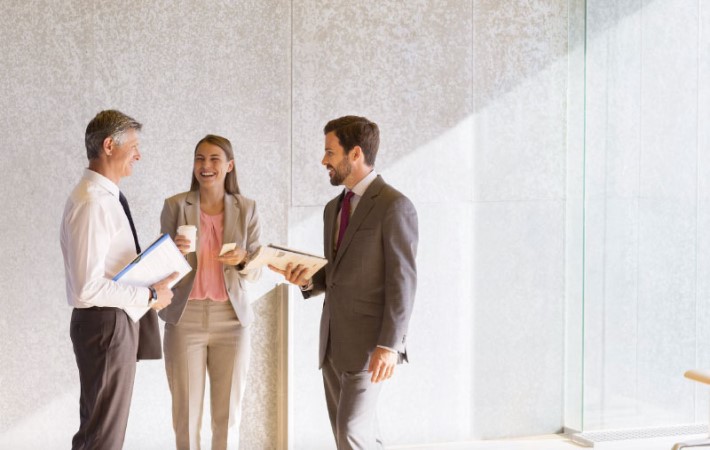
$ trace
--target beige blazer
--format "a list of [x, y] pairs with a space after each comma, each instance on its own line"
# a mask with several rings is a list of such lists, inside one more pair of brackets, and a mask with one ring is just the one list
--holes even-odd
[[377, 176], [362, 196], [351, 218], [340, 248], [334, 253], [334, 236], [337, 231], [335, 225], [343, 194], [336, 197], [327, 204], [324, 211], [324, 250], [329, 263], [313, 276], [313, 289], [303, 293], [305, 297], [325, 293], [320, 329], [320, 368], [324, 363], [329, 342], [334, 366], [342, 371], [359, 371], [367, 369], [371, 353], [379, 345], [397, 350], [400, 362], [407, 360], [406, 336], [414, 302], [417, 276], [415, 260], [418, 242], [418, 221], [415, 207], [408, 198], [384, 182], [381, 176]]
[[[168, 233], [174, 239], [178, 227], [182, 225], [193, 225], [197, 227], [197, 251], [189, 253], [186, 258], [193, 270], [173, 287], [174, 296], [170, 305], [159, 312], [159, 316], [168, 323], [177, 324], [180, 320], [185, 309], [198, 267], [197, 255], [200, 243], [200, 206], [199, 191], [189, 191], [166, 199], [161, 215], [161, 233]], [[238, 194], [226, 194], [224, 201], [224, 220], [223, 243], [234, 243], [251, 253], [259, 247], [260, 225], [255, 202]], [[246, 280], [255, 281], [260, 277], [261, 270], [239, 271], [236, 266], [224, 266], [225, 287], [238, 318], [243, 326], [248, 326], [254, 321], [254, 313], [246, 293], [244, 284]]]

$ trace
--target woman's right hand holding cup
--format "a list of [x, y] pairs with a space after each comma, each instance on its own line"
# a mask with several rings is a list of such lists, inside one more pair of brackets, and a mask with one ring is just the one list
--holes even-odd
[[191, 241], [186, 236], [182, 235], [176, 235], [174, 241], [177, 247], [183, 255], [184, 256], [190, 253]]
[[182, 225], [178, 227], [174, 241], [176, 245], [180, 251], [184, 256], [191, 252], [195, 251], [196, 237], [196, 227], [193, 225]]

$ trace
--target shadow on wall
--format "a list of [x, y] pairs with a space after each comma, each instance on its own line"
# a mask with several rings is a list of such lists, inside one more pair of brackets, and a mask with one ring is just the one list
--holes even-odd
[[[420, 287], [412, 325], [413, 362], [432, 367], [450, 364], [450, 355], [418, 352], [416, 348], [425, 348], [425, 337], [439, 338], [442, 328], [465, 344], [459, 350], [466, 355], [459, 361], [458, 398], [467, 398], [474, 360], [466, 346], [471, 342], [472, 294], [476, 289], [470, 276], [474, 266], [472, 258], [475, 218], [470, 202], [478, 200], [496, 200], [497, 190], [489, 187], [501, 182], [485, 178], [488, 172], [510, 185], [522, 186], [506, 193], [508, 198], [530, 190], [525, 186], [539, 184], [524, 177], [529, 165], [521, 164], [514, 152], [508, 154], [508, 159], [496, 160], [490, 152], [488, 131], [477, 126], [487, 111], [497, 110], [499, 104], [516, 105], [524, 87], [529, 87], [530, 80], [539, 80], [564, 66], [567, 47], [548, 48], [540, 39], [540, 30], [557, 33], [549, 24], [560, 11], [559, 5], [545, 9], [535, 2], [530, 2], [532, 10], [508, 16], [505, 8], [494, 2], [474, 1], [473, 6], [475, 42], [471, 43], [473, 53], [472, 114], [459, 120], [453, 127], [433, 136], [411, 124], [411, 138], [398, 144], [414, 150], [381, 168], [386, 180], [413, 198], [420, 213], [421, 231], [420, 258]], [[33, 278], [26, 289], [17, 287], [17, 280], [3, 274], [2, 283], [11, 286], [10, 293], [26, 292], [25, 298], [40, 303], [48, 311], [36, 321], [32, 303], [24, 303], [19, 311], [9, 311], [23, 321], [31, 324], [34, 331], [18, 336], [17, 326], [11, 327], [7, 316], [0, 319], [0, 340], [8, 344], [0, 358], [2, 390], [14, 390], [12, 397], [25, 399], [4, 407], [0, 416], [0, 442], [26, 442], [28, 436], [50, 436], [58, 417], [77, 417], [78, 383], [67, 331], [69, 311], [65, 303], [63, 286], [58, 286], [51, 280], [63, 279], [61, 254], [54, 248], [46, 265], [46, 276]], [[62, 205], [46, 205], [45, 193], [31, 188], [23, 199], [10, 199], [10, 208], [18, 211], [12, 227], [32, 236], [34, 242], [55, 241]], [[8, 235], [2, 238], [3, 248], [20, 262], [12, 263], [10, 273], [33, 273], [37, 263], [26, 258], [35, 250]], [[31, 105], [44, 95], [42, 77], [27, 80], [21, 89], [13, 94]], [[610, 15], [609, 28], [619, 16], [634, 13], [643, 6], [642, 0], [609, 3], [618, 14]], [[455, 405], [462, 418], [454, 427], [461, 436], [470, 432], [472, 408], [457, 401]], [[79, 167], [72, 158], [62, 156], [48, 163], [53, 173], [66, 174], [66, 167]], [[421, 379], [410, 369], [411, 376], [400, 385], [408, 387], [436, 379], [430, 372]], [[17, 169], [31, 171], [30, 163], [15, 158], [11, 161]], [[27, 355], [47, 357], [28, 368]], [[436, 433], [435, 427], [420, 420], [423, 432]], [[22, 183], [18, 175], [13, 174], [4, 183]], [[75, 179], [66, 179], [61, 187], [68, 192]], [[451, 267], [463, 275], [452, 281], [449, 274]], [[452, 261], [451, 250], [456, 254], [450, 267], [439, 265], [440, 260]], [[162, 431], [171, 436], [168, 413]], [[308, 221], [319, 221], [322, 204]], [[305, 326], [316, 332], [317, 323], [309, 319]], [[169, 405], [164, 385], [160, 404]], [[59, 393], [56, 388], [65, 384], [71, 387]], [[159, 378], [149, 378], [145, 383], [162, 382]], [[538, 182], [550, 174], [544, 168]], [[311, 235], [298, 238], [311, 243]], [[150, 371], [157, 374], [163, 371], [160, 366]], [[522, 25], [518, 16], [529, 18]], [[388, 122], [395, 124], [397, 118], [392, 116]], [[26, 228], [31, 223], [37, 231]], [[311, 230], [317, 239], [321, 234]], [[62, 40], [57, 36], [55, 46]]]

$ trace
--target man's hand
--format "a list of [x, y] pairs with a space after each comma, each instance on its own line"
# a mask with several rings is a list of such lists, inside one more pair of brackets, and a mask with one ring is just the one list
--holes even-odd
[[151, 286], [151, 287], [155, 289], [158, 297], [157, 301], [150, 307], [155, 310], [159, 311], [167, 306], [171, 304], [171, 300], [173, 296], [173, 292], [168, 286], [171, 282], [175, 280], [180, 275], [176, 272], [173, 272], [172, 274], [160, 281]]
[[376, 347], [370, 359], [370, 363], [367, 371], [372, 373], [371, 380], [374, 383], [384, 381], [392, 377], [397, 361], [397, 352], [380, 347]]
[[183, 235], [176, 235], [174, 241], [174, 242], [179, 250], [183, 255], [183, 256], [187, 255], [190, 251], [189, 250], [191, 241], [185, 236]]
[[218, 261], [226, 265], [231, 265], [236, 266], [243, 262], [248, 255], [247, 251], [241, 248], [236, 248], [227, 252], [222, 255], [217, 257]]
[[280, 274], [284, 276], [287, 281], [298, 286], [304, 286], [309, 285], [310, 279], [305, 278], [305, 273], [307, 272], [307, 268], [300, 264], [294, 267], [289, 263], [284, 270], [279, 269], [271, 265], [268, 265], [269, 269]]

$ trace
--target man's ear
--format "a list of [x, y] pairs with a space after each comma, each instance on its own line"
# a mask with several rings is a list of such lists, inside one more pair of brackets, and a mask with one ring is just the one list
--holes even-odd
[[105, 138], [102, 145], [102, 149], [104, 153], [108, 156], [112, 156], [111, 155], [113, 151], [113, 146], [114, 142], [112, 137], [110, 136]]
[[350, 152], [349, 155], [351, 157], [351, 161], [353, 162], [357, 161], [362, 158], [364, 157], [362, 150], [360, 146], [354, 146]]

